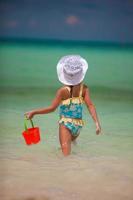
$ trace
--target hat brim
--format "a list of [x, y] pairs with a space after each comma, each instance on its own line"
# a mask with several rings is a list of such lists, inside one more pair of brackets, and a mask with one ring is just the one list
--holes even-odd
[[57, 72], [58, 78], [60, 82], [66, 85], [76, 85], [82, 82], [86, 74], [86, 72], [88, 68], [88, 64], [85, 59], [82, 59], [83, 67], [82, 72], [75, 75], [71, 78], [65, 75], [64, 71], [63, 70], [63, 64], [59, 62], [57, 65]]

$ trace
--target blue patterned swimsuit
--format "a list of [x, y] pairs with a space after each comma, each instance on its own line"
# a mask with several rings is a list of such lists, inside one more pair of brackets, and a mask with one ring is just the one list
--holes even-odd
[[[82, 92], [83, 88], [83, 84], [81, 84], [79, 96], [77, 97], [72, 97], [62, 101], [61, 105], [60, 106], [60, 118], [59, 122], [60, 124], [64, 124], [70, 131], [73, 136], [77, 136], [80, 132], [81, 129], [83, 125], [84, 124], [82, 119], [83, 101]], [[67, 88], [70, 93], [70, 87], [66, 87], [66, 90]]]

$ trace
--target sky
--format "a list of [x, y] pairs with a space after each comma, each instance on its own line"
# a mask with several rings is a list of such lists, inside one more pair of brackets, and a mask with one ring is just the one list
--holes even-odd
[[128, 43], [133, 43], [133, 0], [72, 0], [0, 0], [0, 37], [26, 38], [45, 39], [77, 40], [90, 41], [96, 41]]

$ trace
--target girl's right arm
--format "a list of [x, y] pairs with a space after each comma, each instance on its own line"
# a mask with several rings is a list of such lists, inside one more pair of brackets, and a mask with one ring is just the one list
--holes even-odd
[[25, 116], [29, 119], [33, 118], [34, 115], [39, 114], [46, 114], [54, 111], [59, 105], [62, 99], [62, 91], [63, 90], [59, 89], [56, 94], [56, 96], [49, 107], [38, 109], [30, 111], [25, 113]]
[[95, 123], [96, 127], [96, 134], [99, 134], [101, 132], [101, 128], [99, 120], [97, 114], [95, 107], [92, 101], [91, 100], [89, 90], [90, 89], [86, 88], [85, 93], [84, 100], [91, 115]]

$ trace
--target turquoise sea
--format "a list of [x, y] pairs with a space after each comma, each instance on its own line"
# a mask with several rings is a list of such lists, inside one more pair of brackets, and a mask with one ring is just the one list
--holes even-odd
[[[120, 45], [94, 45], [57, 42], [42, 42], [37, 43], [25, 42], [0, 42], [0, 129], [0, 193], [0, 199], [5, 200], [98, 200], [132, 200], [133, 196], [133, 99], [133, 47]], [[30, 110], [48, 106], [54, 97], [56, 91], [61, 85], [57, 78], [56, 69], [56, 65], [61, 56], [68, 54], [79, 54], [85, 58], [89, 64], [89, 68], [84, 82], [89, 86], [90, 90], [91, 98], [96, 107], [102, 128], [102, 134], [98, 136], [95, 133], [95, 127], [92, 118], [84, 105], [84, 117], [85, 125], [77, 141], [77, 145], [72, 147], [72, 154], [67, 157], [63, 157], [60, 148], [58, 138], [58, 109], [53, 113], [46, 115], [36, 116], [33, 120], [35, 125], [39, 126], [41, 134], [41, 143], [27, 147], [21, 134], [24, 129], [24, 113]]]

